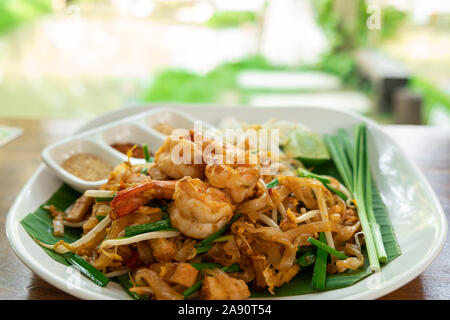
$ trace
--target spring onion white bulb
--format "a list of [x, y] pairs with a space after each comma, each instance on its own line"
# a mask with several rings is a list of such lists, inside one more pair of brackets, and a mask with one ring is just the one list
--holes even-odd
[[102, 198], [107, 198], [114, 197], [116, 193], [115, 191], [105, 190], [88, 190], [83, 194], [87, 197]]

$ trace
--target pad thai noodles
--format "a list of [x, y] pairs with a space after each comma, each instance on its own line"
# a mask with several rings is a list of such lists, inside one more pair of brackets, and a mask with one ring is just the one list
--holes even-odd
[[[130, 292], [155, 299], [247, 299], [251, 290], [267, 290], [273, 295], [277, 288], [291, 281], [302, 269], [311, 267], [318, 258], [317, 248], [325, 248], [331, 253], [329, 261], [325, 262], [327, 275], [358, 269], [364, 265], [364, 257], [360, 249], [365, 237], [360, 237], [361, 223], [349, 190], [339, 181], [329, 176], [319, 176], [329, 182], [325, 184], [313, 174], [298, 175], [299, 170], [306, 169], [300, 161], [281, 153], [277, 173], [270, 174], [260, 169], [274, 163], [269, 153], [230, 143], [220, 145], [200, 132], [191, 131], [183, 135], [173, 132], [156, 153], [153, 162], [132, 165], [129, 160], [113, 169], [106, 184], [98, 190], [88, 190], [65, 212], [61, 212], [51, 205], [46, 207], [53, 218], [53, 233], [61, 236], [64, 232], [64, 226], [83, 228], [83, 237], [70, 244], [61, 241], [53, 245], [39, 243], [61, 254], [74, 252], [107, 277], [128, 276], [131, 284]], [[176, 163], [172, 154], [179, 152], [181, 145], [191, 151], [191, 163]], [[209, 159], [204, 156], [204, 150], [213, 145]], [[222, 149], [226, 157], [218, 157], [213, 150]], [[245, 159], [244, 163], [239, 163], [238, 158]]]

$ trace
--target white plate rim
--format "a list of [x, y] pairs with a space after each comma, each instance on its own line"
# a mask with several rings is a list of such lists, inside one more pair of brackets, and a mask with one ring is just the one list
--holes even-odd
[[[338, 110], [341, 112], [365, 122], [376, 128], [380, 132], [381, 132], [390, 143], [397, 148], [410, 167], [422, 182], [436, 207], [439, 223], [436, 236], [427, 257], [411, 268], [404, 273], [397, 275], [384, 282], [380, 288], [364, 291], [347, 296], [343, 299], [375, 299], [394, 291], [412, 280], [425, 270], [436, 258], [445, 244], [448, 230], [446, 216], [436, 195], [422, 172], [417, 166], [402, 150], [398, 145], [382, 128], [382, 127], [373, 121], [360, 115], [348, 111]], [[99, 300], [112, 298], [104, 294], [91, 291], [81, 287], [77, 288], [72, 288], [69, 292], [66, 284], [63, 279], [50, 272], [50, 270], [45, 270], [21, 244], [19, 236], [19, 230], [22, 226], [16, 218], [17, 214], [17, 208], [36, 179], [46, 168], [44, 164], [41, 164], [19, 193], [16, 199], [8, 212], [5, 226], [7, 238], [14, 252], [24, 264], [39, 276], [57, 288], [81, 299], [90, 299]], [[190, 106], [173, 104], [148, 104], [117, 110], [101, 115], [105, 118], [121, 113], [125, 110], [129, 113], [136, 112], [143, 109], [160, 107], [165, 106], [172, 108], [180, 107], [185, 108]], [[77, 132], [83, 131], [92, 123], [99, 120], [95, 118], [79, 128]], [[268, 299], [301, 299], [302, 295], [288, 297], [272, 298]], [[313, 109], [322, 109], [324, 112], [337, 110], [324, 107], [316, 107]], [[226, 106], [212, 105], [208, 107], [216, 107], [239, 108], [239, 106]], [[320, 293], [314, 293], [311, 295], [317, 295], [317, 299], [320, 299]], [[345, 290], [343, 289], [331, 290], [333, 291]], [[262, 110], [267, 107], [261, 107]]]

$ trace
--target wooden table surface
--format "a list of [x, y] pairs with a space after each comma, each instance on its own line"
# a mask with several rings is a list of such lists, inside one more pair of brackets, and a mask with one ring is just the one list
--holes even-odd
[[[0, 299], [76, 299], [59, 290], [37, 276], [17, 258], [10, 247], [5, 234], [5, 223], [7, 212], [20, 190], [36, 169], [41, 162], [40, 153], [45, 146], [66, 137], [84, 122], [83, 120], [67, 120], [63, 119], [45, 120], [34, 120], [0, 119], [0, 125], [18, 126], [24, 128], [24, 134], [19, 138], [0, 148], [0, 175], [2, 182], [0, 186]], [[385, 126], [386, 131], [393, 136], [408, 155], [412, 157], [423, 171], [437, 195], [447, 215], [447, 221], [450, 221], [450, 129], [410, 126]], [[439, 256], [421, 275], [401, 288], [387, 295], [381, 299], [450, 299], [450, 247], [448, 237], [446, 244]]]

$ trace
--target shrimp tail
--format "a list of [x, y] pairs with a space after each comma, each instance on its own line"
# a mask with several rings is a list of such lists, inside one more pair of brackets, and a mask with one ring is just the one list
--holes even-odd
[[111, 219], [116, 219], [124, 216], [136, 210], [141, 206], [153, 199], [172, 199], [175, 189], [175, 185], [176, 181], [171, 180], [167, 181], [151, 180], [125, 189], [119, 192], [111, 202]]

